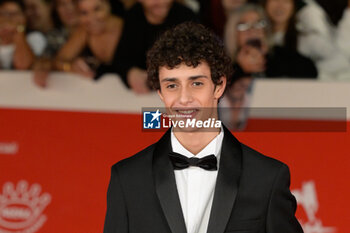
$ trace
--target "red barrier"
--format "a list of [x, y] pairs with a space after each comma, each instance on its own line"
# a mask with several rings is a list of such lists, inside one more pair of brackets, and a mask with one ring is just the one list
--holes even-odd
[[[102, 232], [106, 206], [106, 191], [110, 174], [110, 166], [119, 160], [127, 157], [156, 141], [163, 133], [142, 132], [141, 127], [141, 116], [134, 114], [117, 114], [57, 111], [0, 109], [0, 233], [30, 233], [34, 232], [47, 233], [93, 233]], [[303, 224], [305, 233], [347, 233], [349, 228], [349, 213], [350, 205], [346, 198], [350, 196], [350, 189], [348, 185], [350, 177], [348, 170], [350, 163], [347, 150], [350, 139], [349, 132], [249, 132], [234, 134], [243, 142], [263, 153], [286, 162], [291, 169], [292, 179], [291, 187], [299, 202], [297, 215]], [[251, 124], [266, 124], [261, 120], [251, 120]], [[285, 120], [283, 124], [290, 124], [294, 122]]]

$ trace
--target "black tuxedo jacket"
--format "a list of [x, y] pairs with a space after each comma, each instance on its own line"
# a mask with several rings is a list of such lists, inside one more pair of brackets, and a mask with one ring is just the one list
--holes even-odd
[[[290, 179], [289, 169], [285, 164], [265, 156], [242, 144], [224, 127], [224, 137], [221, 152], [220, 164], [207, 233], [303, 233], [302, 229], [295, 217], [296, 201], [289, 189]], [[131, 157], [119, 162], [112, 167], [110, 182], [107, 195], [107, 210], [104, 228], [104, 233], [186, 233], [186, 228], [182, 212], [172, 165], [167, 155], [172, 149], [169, 129], [159, 141]]]

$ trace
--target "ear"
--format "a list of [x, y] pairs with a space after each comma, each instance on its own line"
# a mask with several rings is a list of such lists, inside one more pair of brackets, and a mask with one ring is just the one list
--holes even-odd
[[164, 98], [162, 94], [160, 89], [158, 89], [157, 92], [162, 102], [164, 103]]
[[223, 94], [225, 90], [227, 82], [227, 78], [224, 76], [223, 75], [220, 79], [219, 84], [216, 85], [214, 92], [214, 97], [215, 99], [219, 99]]

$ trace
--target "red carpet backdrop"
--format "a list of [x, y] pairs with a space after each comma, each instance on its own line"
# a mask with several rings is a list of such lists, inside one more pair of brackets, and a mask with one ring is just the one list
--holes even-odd
[[[107, 79], [99, 84], [93, 84], [75, 77], [70, 77], [70, 85], [63, 83], [65, 77], [53, 77], [51, 89], [45, 90], [36, 89], [28, 80], [27, 74], [23, 73], [13, 80], [12, 74], [0, 78], [0, 233], [95, 233], [102, 232], [106, 206], [106, 192], [109, 180], [111, 165], [155, 142], [161, 137], [162, 132], [142, 132], [141, 107], [154, 105], [159, 106], [156, 94], [142, 99], [122, 89], [120, 83]], [[349, 167], [350, 163], [348, 148], [350, 143], [349, 120], [345, 130], [340, 132], [238, 132], [234, 133], [240, 141], [267, 155], [278, 159], [288, 164], [291, 171], [291, 188], [298, 201], [297, 216], [303, 226], [305, 233], [346, 233], [350, 230], [348, 209], [350, 209]], [[292, 103], [299, 106], [347, 107], [346, 100], [339, 98], [329, 102], [321, 100], [324, 92], [319, 83], [303, 83], [298, 86], [289, 85], [289, 92], [284, 94], [278, 101], [284, 98], [287, 108]], [[274, 80], [272, 84], [281, 86], [260, 98], [262, 88], [266, 88], [267, 82], [257, 83], [252, 104], [256, 107], [279, 107], [283, 105], [273, 105], [268, 95], [277, 95], [285, 88], [286, 81]], [[248, 122], [248, 127], [277, 123], [288, 126], [302, 122], [307, 124], [314, 119], [276, 119], [276, 116], [263, 118], [251, 116]], [[313, 100], [308, 96], [292, 98], [297, 88], [302, 93], [306, 85], [314, 85], [315, 96]], [[341, 88], [328, 84], [328, 94], [341, 92]], [[21, 80], [30, 86], [23, 89], [13, 84]], [[75, 85], [81, 88], [78, 92], [70, 93]], [[265, 97], [265, 104], [260, 104]]]

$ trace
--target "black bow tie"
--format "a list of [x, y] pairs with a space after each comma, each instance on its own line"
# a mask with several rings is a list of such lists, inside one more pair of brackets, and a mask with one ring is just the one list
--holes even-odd
[[172, 163], [175, 170], [181, 170], [189, 167], [190, 166], [195, 166], [211, 171], [217, 170], [217, 158], [212, 154], [199, 159], [200, 158], [189, 158], [181, 154], [174, 152], [169, 152], [169, 157]]

